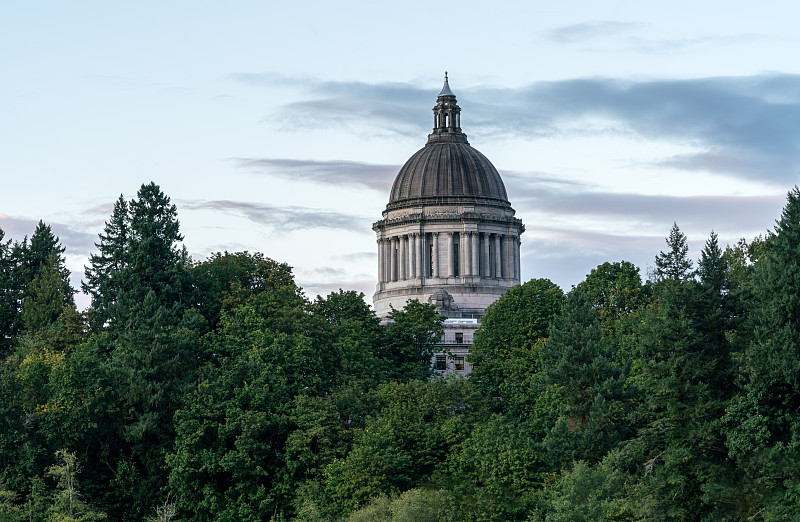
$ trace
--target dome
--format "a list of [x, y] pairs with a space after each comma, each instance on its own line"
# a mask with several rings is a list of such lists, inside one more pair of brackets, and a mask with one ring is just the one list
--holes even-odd
[[460, 202], [467, 198], [494, 205], [509, 206], [506, 190], [499, 174], [496, 169], [486, 157], [467, 143], [434, 141], [429, 143], [410, 158], [400, 170], [393, 184], [387, 209], [392, 209], [421, 204]]
[[504, 184], [497, 170], [485, 156], [470, 146], [460, 127], [460, 108], [445, 76], [444, 86], [437, 98], [437, 104], [434, 108], [434, 127], [426, 145], [412, 156], [400, 170], [394, 181], [386, 211], [425, 204], [446, 204], [479, 203], [495, 206], [510, 207]]
[[378, 238], [378, 282], [373, 299], [373, 307], [378, 317], [388, 318], [394, 309], [401, 309], [412, 299], [433, 304], [437, 312], [453, 320], [476, 320], [483, 316], [487, 308], [507, 290], [520, 282], [520, 235], [526, 230], [509, 203], [505, 186], [497, 170], [486, 157], [470, 145], [460, 126], [460, 110], [445, 73], [445, 82], [433, 109], [434, 125], [425, 145], [408, 159], [395, 178], [386, 208], [372, 227]]

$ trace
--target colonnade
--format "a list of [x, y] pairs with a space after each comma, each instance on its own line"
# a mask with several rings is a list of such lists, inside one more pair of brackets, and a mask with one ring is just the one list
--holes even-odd
[[414, 279], [437, 277], [477, 277], [489, 279], [509, 279], [520, 281], [520, 241], [518, 236], [502, 233], [474, 232], [435, 232], [424, 234], [415, 232], [387, 237], [378, 239], [378, 274], [381, 283]]

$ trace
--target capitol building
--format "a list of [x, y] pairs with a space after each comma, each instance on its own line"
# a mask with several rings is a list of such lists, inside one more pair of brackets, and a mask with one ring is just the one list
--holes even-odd
[[388, 203], [381, 219], [373, 224], [378, 246], [378, 283], [373, 299], [373, 307], [380, 318], [386, 319], [392, 308], [401, 309], [411, 298], [432, 304], [445, 318], [443, 340], [433, 362], [437, 372], [468, 374], [471, 370], [465, 358], [486, 308], [511, 287], [520, 283], [520, 239], [524, 226], [511, 206], [501, 177], [490, 161], [470, 144], [461, 129], [461, 110], [445, 76], [445, 81], [434, 108], [434, 126], [425, 146], [409, 158], [395, 178]]

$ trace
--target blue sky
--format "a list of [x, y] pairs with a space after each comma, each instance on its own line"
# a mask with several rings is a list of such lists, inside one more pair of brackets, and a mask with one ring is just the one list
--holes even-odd
[[407, 158], [424, 145], [445, 69], [462, 108], [462, 126], [473, 146], [485, 154], [503, 175], [512, 205], [526, 225], [522, 248], [522, 278], [547, 277], [567, 289], [603, 261], [630, 260], [647, 272], [674, 220], [688, 236], [695, 257], [713, 229], [725, 244], [770, 230], [800, 172], [800, 39], [796, 27], [800, 9], [794, 2], [529, 2], [255, 2], [7, 2], [0, 6], [0, 150], [0, 227], [15, 240], [31, 233], [40, 218], [52, 226], [65, 245], [75, 284], [118, 195], [132, 198], [141, 184], [153, 180], [176, 202], [187, 248], [195, 260], [217, 251], [256, 251], [293, 265], [298, 282], [311, 297], [343, 287], [373, 294], [376, 275], [376, 246], [371, 224], [380, 218], [394, 176]]

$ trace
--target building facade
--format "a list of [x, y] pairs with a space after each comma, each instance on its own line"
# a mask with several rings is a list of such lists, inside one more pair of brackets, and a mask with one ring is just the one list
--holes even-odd
[[461, 110], [445, 76], [445, 81], [434, 108], [434, 126], [425, 146], [413, 155], [400, 170], [392, 186], [389, 201], [380, 220], [373, 224], [378, 244], [378, 283], [372, 304], [379, 317], [386, 318], [392, 307], [400, 309], [411, 299], [432, 303], [446, 319], [441, 352], [434, 357], [433, 365], [440, 372], [468, 373], [471, 369], [464, 359], [486, 309], [509, 288], [520, 283], [520, 239], [524, 226], [511, 206], [501, 177], [489, 160], [470, 145], [460, 126]]

